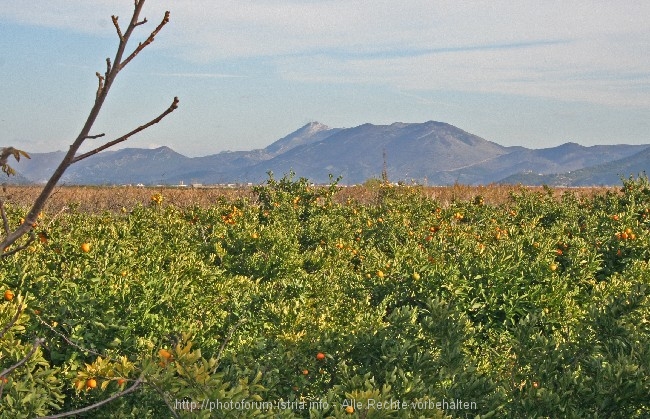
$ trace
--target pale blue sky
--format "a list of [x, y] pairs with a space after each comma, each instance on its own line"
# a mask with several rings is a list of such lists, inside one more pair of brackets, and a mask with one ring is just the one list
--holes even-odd
[[[168, 146], [190, 156], [263, 147], [313, 120], [334, 127], [351, 127], [366, 123], [443, 121], [500, 144], [541, 148], [572, 141], [585, 145], [622, 143], [643, 144], [650, 142], [650, 1], [565, 1], [299, 0], [148, 0], [143, 14], [150, 22], [134, 34], [133, 41], [144, 40], [168, 9], [172, 19], [153, 43], [119, 75], [94, 131], [114, 138], [161, 113], [178, 95], [181, 107], [160, 124], [125, 144], [134, 147]], [[104, 72], [105, 58], [114, 55], [117, 39], [109, 16], [116, 13], [125, 26], [133, 4], [132, 0], [40, 0], [36, 2], [0, 0], [0, 145], [11, 145], [31, 151], [66, 150], [85, 120], [96, 90], [96, 71]], [[93, 140], [88, 146], [99, 145], [101, 140]]]

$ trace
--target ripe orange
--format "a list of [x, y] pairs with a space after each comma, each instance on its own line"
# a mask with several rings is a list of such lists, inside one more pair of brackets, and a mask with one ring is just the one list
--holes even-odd
[[324, 353], [320, 352], [318, 354], [317, 352], [316, 359], [319, 360], [323, 360], [327, 357], [326, 356]]
[[352, 406], [348, 406], [345, 408], [345, 412], [349, 414], [355, 413], [354, 412], [354, 407]]
[[15, 294], [10, 290], [6, 290], [4, 293], [4, 296], [5, 300], [9, 301], [13, 300]]
[[97, 381], [93, 378], [91, 378], [86, 381], [86, 388], [89, 389], [93, 389], [97, 387]]
[[308, 375], [309, 373], [310, 372], [306, 369], [304, 369], [303, 371], [302, 369], [302, 374], [304, 375]]
[[168, 351], [165, 349], [160, 349], [158, 354], [159, 354], [160, 357], [167, 360], [171, 358], [172, 354]]
[[90, 243], [86, 242], [82, 244], [81, 247], [82, 252], [87, 253], [90, 251], [91, 247]]
[[377, 276], [381, 278], [385, 277], [384, 276], [384, 275], [383, 271], [379, 270], [377, 272]]
[[558, 268], [557, 264], [551, 264], [550, 266], [550, 270], [553, 271], [557, 270], [557, 266]]
[[122, 378], [120, 378], [117, 380], [117, 384], [120, 386], [121, 386], [126, 383], [126, 379]]

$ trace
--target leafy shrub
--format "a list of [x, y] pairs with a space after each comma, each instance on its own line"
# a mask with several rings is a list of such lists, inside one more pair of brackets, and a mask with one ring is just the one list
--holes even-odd
[[[558, 200], [549, 193], [518, 192], [507, 204], [494, 206], [480, 200], [456, 201], [446, 206], [427, 198], [415, 187], [379, 185], [382, 190], [376, 203], [335, 202], [336, 183], [320, 189], [290, 176], [255, 188], [255, 200], [218, 201], [212, 207], [179, 209], [163, 199], [129, 212], [86, 214], [72, 211], [39, 221], [48, 238], [2, 262], [0, 285], [16, 295], [0, 304], [1, 324], [10, 325], [0, 338], [1, 367], [5, 368], [26, 356], [38, 335], [46, 341], [27, 362], [5, 376], [0, 411], [5, 417], [28, 417], [81, 408], [137, 388], [91, 412], [93, 417], [162, 417], [173, 411], [184, 417], [211, 417], [209, 401], [248, 402], [249, 410], [219, 410], [218, 417], [647, 417], [650, 413], [650, 350], [649, 197], [646, 179], [626, 181], [623, 192], [589, 198], [566, 194]], [[22, 211], [16, 207], [9, 211], [10, 222], [17, 223]], [[470, 403], [468, 408], [449, 407], [450, 400]], [[252, 402], [276, 402], [272, 408]], [[407, 409], [390, 402], [407, 402]], [[387, 411], [376, 408], [386, 401]]]

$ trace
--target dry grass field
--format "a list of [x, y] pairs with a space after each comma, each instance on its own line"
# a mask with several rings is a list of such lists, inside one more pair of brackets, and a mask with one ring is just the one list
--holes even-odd
[[[46, 211], [53, 212], [61, 211], [65, 207], [74, 207], [81, 212], [96, 213], [106, 211], [119, 211], [124, 208], [129, 210], [138, 205], [146, 205], [150, 203], [152, 195], [159, 193], [164, 197], [164, 204], [185, 208], [195, 206], [208, 207], [222, 200], [231, 201], [241, 198], [254, 200], [252, 187], [233, 188], [229, 187], [206, 188], [152, 187], [112, 187], [90, 186], [59, 186], [47, 202]], [[543, 187], [530, 187], [511, 185], [496, 185], [480, 186], [454, 185], [439, 187], [417, 187], [426, 197], [439, 201], [444, 207], [455, 201], [469, 201], [481, 196], [486, 204], [503, 204], [509, 201], [512, 193], [525, 189], [542, 192]], [[380, 192], [379, 186], [355, 186], [351, 187], [341, 187], [334, 200], [344, 202], [350, 199], [363, 203], [370, 203], [376, 200]], [[30, 205], [42, 190], [40, 186], [7, 186], [4, 195], [7, 203], [25, 207]], [[607, 191], [619, 192], [621, 187], [600, 188], [552, 188], [553, 195], [559, 198], [565, 193], [574, 193], [587, 198]]]

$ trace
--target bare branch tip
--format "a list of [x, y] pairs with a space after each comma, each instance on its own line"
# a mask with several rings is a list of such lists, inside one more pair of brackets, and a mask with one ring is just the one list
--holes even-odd
[[105, 77], [103, 76], [98, 72], [96, 72], [96, 75], [98, 79], [98, 87], [96, 95], [99, 96], [102, 92], [104, 89], [104, 83]]
[[118, 16], [114, 15], [112, 15], [111, 18], [113, 23], [115, 27], [119, 38], [122, 43], [124, 41], [124, 37], [120, 28], [118, 21]]

